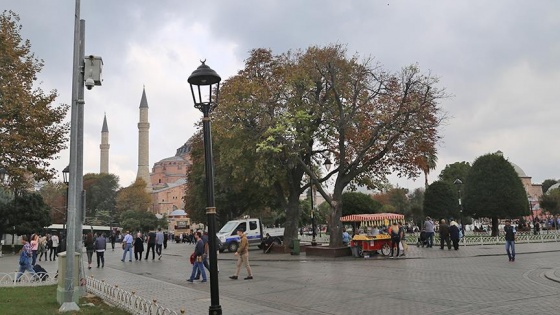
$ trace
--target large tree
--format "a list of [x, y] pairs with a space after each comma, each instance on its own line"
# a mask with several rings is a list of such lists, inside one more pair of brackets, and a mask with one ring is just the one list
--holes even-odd
[[30, 193], [24, 191], [16, 196], [6, 205], [2, 211], [2, 216], [6, 218], [6, 221], [9, 221], [9, 225], [15, 226], [15, 234], [20, 235], [25, 234], [38, 233], [51, 224], [51, 220], [49, 214], [50, 210], [48, 205], [44, 201], [41, 195], [37, 193]]
[[512, 165], [500, 154], [488, 154], [477, 158], [469, 172], [464, 188], [464, 212], [469, 215], [475, 218], [488, 217], [492, 219], [492, 236], [498, 235], [498, 219], [513, 218], [529, 215], [529, 206], [526, 192], [518, 175]]
[[342, 210], [342, 215], [358, 214], [362, 214], [377, 213], [381, 211], [382, 205], [378, 201], [374, 200], [371, 196], [364, 193], [358, 192], [345, 192], [342, 196], [343, 209]]
[[117, 193], [116, 202], [116, 206], [117, 214], [121, 214], [126, 211], [130, 210], [140, 212], [145, 212], [150, 210], [151, 201], [151, 197], [146, 189], [147, 185], [145, 181], [141, 178], [137, 178], [135, 182], [129, 186], [121, 189]]
[[545, 210], [551, 214], [556, 215], [560, 214], [560, 188], [555, 188], [557, 189], [551, 189], [546, 191], [546, 193], [542, 195], [539, 199], [539, 204], [541, 208]]
[[425, 215], [429, 216], [435, 219], [444, 219], [448, 220], [451, 218], [458, 218], [459, 214], [458, 207], [458, 202], [457, 195], [450, 184], [442, 181], [436, 181], [429, 185], [425, 192], [424, 197], [423, 211]]
[[4, 11], [0, 17], [0, 158], [0, 166], [6, 169], [10, 177], [10, 188], [15, 191], [21, 191], [32, 186], [31, 178], [37, 181], [47, 181], [55, 176], [56, 170], [50, 167], [50, 160], [55, 159], [57, 154], [66, 147], [67, 135], [69, 128], [68, 123], [62, 123], [68, 110], [68, 105], [52, 106], [57, 96], [57, 91], [53, 90], [46, 94], [37, 86], [38, 75], [43, 66], [43, 61], [35, 57], [31, 50], [30, 40], [23, 40], [20, 34], [22, 27], [19, 23], [19, 17], [13, 11]]
[[67, 186], [62, 182], [50, 182], [42, 186], [38, 193], [43, 197], [44, 202], [49, 206], [50, 210], [50, 218], [53, 223], [62, 224], [66, 224], [67, 214]]
[[84, 175], [83, 183], [84, 189], [86, 192], [86, 216], [95, 217], [98, 212], [102, 211], [111, 215], [115, 213], [116, 203], [116, 192], [119, 186], [118, 182], [119, 180], [117, 176], [113, 174], [102, 174], [90, 173]]
[[470, 162], [457, 162], [450, 164], [446, 165], [444, 169], [441, 172], [439, 176], [439, 180], [446, 182], [450, 184], [454, 184], [455, 180], [458, 179], [462, 181], [464, 185], [467, 180], [468, 174], [471, 168]]
[[[237, 172], [258, 172], [256, 179], [276, 192], [286, 212], [285, 239], [288, 243], [297, 236], [300, 213], [299, 197], [310, 185], [314, 185], [332, 208], [329, 218], [331, 229], [330, 245], [334, 247], [341, 245], [342, 192], [349, 186], [367, 186], [371, 188], [386, 180], [386, 175], [393, 172], [403, 176], [414, 177], [419, 175], [420, 169], [415, 161], [438, 142], [438, 130], [442, 117], [437, 101], [445, 95], [436, 86], [438, 79], [421, 73], [417, 66], [409, 66], [396, 73], [390, 73], [368, 59], [361, 60], [358, 56], [348, 57], [342, 44], [324, 47], [311, 47], [304, 51], [289, 52], [275, 57], [269, 50], [259, 49], [252, 51], [244, 69], [224, 83], [215, 123], [228, 132], [221, 135], [230, 138], [243, 134], [249, 140], [238, 146], [222, 151], [233, 164], [242, 161], [245, 152], [260, 154], [247, 168], [238, 167]], [[334, 160], [337, 167], [323, 175], [315, 170], [328, 158]], [[320, 184], [334, 177], [334, 193], [328, 195]], [[304, 180], [304, 175], [311, 177], [311, 182]]]

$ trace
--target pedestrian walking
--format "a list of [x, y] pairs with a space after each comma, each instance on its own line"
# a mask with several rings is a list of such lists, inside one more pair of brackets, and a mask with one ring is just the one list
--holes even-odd
[[170, 236], [171, 235], [167, 232], [164, 232], [163, 247], [165, 249], [167, 249], [167, 245], [168, 239]]
[[514, 262], [515, 260], [515, 247], [516, 235], [516, 231], [515, 227], [511, 225], [511, 221], [510, 219], [506, 219], [504, 229], [505, 237], [506, 245], [505, 243], [506, 252], [508, 256], [510, 262]]
[[142, 257], [144, 249], [144, 242], [143, 235], [139, 232], [138, 232], [135, 239], [133, 244], [134, 248], [134, 254], [135, 260], [142, 260]]
[[432, 220], [428, 215], [424, 223], [424, 230], [426, 234], [427, 239], [427, 243], [428, 243], [426, 247], [430, 248], [433, 247], [434, 229], [434, 224]]
[[156, 238], [156, 234], [154, 231], [150, 231], [148, 234], [147, 239], [147, 249], [145, 257], [146, 261], [147, 260], [151, 249], [152, 255], [152, 260], [156, 259], [155, 258], [155, 250]]
[[96, 254], [97, 264], [97, 268], [99, 268], [101, 263], [101, 268], [105, 267], [104, 266], [104, 253], [106, 250], [106, 240], [104, 236], [101, 232], [98, 232], [94, 244], [94, 246]]
[[93, 232], [92, 234], [91, 232], [86, 235], [86, 240], [85, 238], [84, 244], [86, 248], [86, 251], [88, 263], [88, 269], [91, 269], [91, 266], [93, 254], [95, 247], [94, 248], [94, 243]]
[[47, 238], [46, 236], [42, 236], [39, 238], [38, 253], [39, 261], [42, 261], [43, 254], [45, 258], [45, 261], [47, 261]]
[[32, 252], [32, 260], [31, 264], [33, 267], [36, 263], [37, 258], [38, 254], [39, 239], [39, 235], [35, 234], [34, 233], [31, 237], [31, 241], [30, 244]]
[[187, 279], [188, 282], [193, 283], [196, 275], [197, 271], [201, 273], [202, 277], [202, 283], [207, 282], [207, 278], [203, 263], [204, 248], [204, 244], [201, 238], [203, 233], [197, 231], [194, 235], [196, 244], [195, 246], [193, 267], [191, 275], [189, 279]]
[[22, 235], [22, 241], [23, 247], [20, 252], [19, 266], [19, 270], [16, 276], [16, 281], [19, 282], [21, 277], [26, 270], [33, 276], [33, 279], [38, 279], [38, 276], [34, 270], [31, 264], [32, 260], [32, 251], [31, 246], [28, 242], [28, 239], [26, 235]]
[[236, 266], [236, 271], [235, 275], [231, 276], [230, 275], [230, 279], [237, 280], [240, 272], [241, 266], [244, 264], [246, 268], [248, 276], [243, 280], [252, 280], [253, 276], [251, 268], [249, 262], [248, 241], [243, 229], [237, 229], [237, 233], [240, 238], [240, 243], [237, 251], [234, 256], [238, 256]]
[[133, 261], [132, 260], [132, 248], [133, 238], [129, 231], [126, 231], [126, 234], [122, 242], [123, 242], [123, 255], [121, 261], [124, 262], [126, 257], [126, 254], [128, 251], [129, 255], [129, 262]]
[[[208, 241], [208, 235], [203, 233], [199, 231], [202, 235], [201, 238], [203, 242], [204, 248], [203, 261], [203, 265], [206, 269], [206, 270], [210, 271], [209, 265], [208, 262], [208, 250], [209, 246]], [[199, 269], [196, 273], [194, 280], [199, 280], [200, 278], [200, 273]]]
[[440, 245], [440, 249], [443, 250], [444, 248], [444, 243], [447, 244], [448, 249], [451, 250], [450, 234], [449, 227], [447, 224], [445, 219], [441, 219], [439, 227]]
[[56, 261], [56, 259], [58, 252], [59, 242], [59, 238], [57, 234], [55, 232], [51, 237], [50, 247], [49, 254], [49, 260], [52, 261]]
[[115, 247], [116, 237], [117, 239], [116, 233], [112, 232], [109, 238], [110, 240], [111, 245], [112, 247], [112, 251], [114, 251]]
[[451, 241], [455, 250], [458, 250], [459, 248], [460, 232], [460, 230], [455, 221], [451, 221], [449, 229], [449, 233]]
[[164, 242], [165, 237], [163, 231], [162, 233], [161, 228], [158, 228], [158, 233], [157, 231], [155, 239], [156, 247], [156, 252], [158, 256], [158, 260], [161, 260], [162, 256], [162, 250]]

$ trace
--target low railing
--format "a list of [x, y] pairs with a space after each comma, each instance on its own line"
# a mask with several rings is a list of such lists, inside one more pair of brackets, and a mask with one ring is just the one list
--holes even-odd
[[120, 308], [135, 314], [164, 315], [172, 315], [185, 314], [185, 310], [180, 310], [180, 313], [177, 312], [164, 307], [158, 304], [156, 300], [150, 300], [140, 297], [135, 294], [135, 291], [129, 292], [118, 287], [118, 285], [112, 285], [105, 282], [105, 280], [99, 280], [92, 277], [87, 277], [87, 283], [86, 288], [87, 292], [94, 294], [105, 301]]
[[57, 283], [57, 279], [52, 275], [47, 273], [42, 275], [39, 278], [35, 277], [26, 271], [20, 278], [19, 281], [16, 281], [18, 272], [6, 273], [0, 273], [0, 287], [15, 286], [33, 286], [52, 285]]

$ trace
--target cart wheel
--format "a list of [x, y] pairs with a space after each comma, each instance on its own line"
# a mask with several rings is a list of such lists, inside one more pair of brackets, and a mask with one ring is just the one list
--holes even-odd
[[384, 244], [381, 249], [381, 251], [382, 255], [387, 256], [390, 254], [390, 246], [388, 244]]
[[359, 257], [363, 257], [364, 255], [364, 254], [363, 250], [361, 246], [358, 246], [357, 249], [357, 253]]

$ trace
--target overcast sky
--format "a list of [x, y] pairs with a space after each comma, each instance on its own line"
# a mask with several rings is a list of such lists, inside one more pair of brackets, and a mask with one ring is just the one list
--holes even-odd
[[[119, 176], [121, 186], [128, 186], [136, 178], [139, 106], [143, 85], [146, 89], [150, 119], [150, 171], [153, 163], [170, 156], [195, 132], [195, 124], [202, 115], [192, 104], [187, 78], [203, 59], [226, 80], [241, 68], [251, 48], [270, 48], [276, 54], [313, 45], [346, 44], [349, 52], [373, 57], [391, 72], [416, 62], [423, 71], [440, 77], [440, 86], [453, 96], [440, 103], [450, 118], [440, 131], [443, 139], [438, 148], [438, 166], [429, 178], [432, 182], [446, 165], [460, 161], [472, 162], [480, 155], [501, 150], [508, 159], [521, 167], [537, 184], [548, 178], [560, 178], [560, 150], [555, 137], [559, 134], [560, 38], [560, 1], [446, 1], [391, 0], [383, 1], [299, 1], [295, 0], [245, 1], [183, 1], [86, 0], [81, 2], [81, 18], [86, 20], [86, 55], [99, 55], [104, 59], [103, 85], [85, 93], [84, 173], [99, 172], [99, 148], [103, 115], [107, 114], [111, 149], [109, 171]], [[21, 16], [22, 37], [31, 41], [33, 52], [46, 63], [38, 78], [44, 90], [57, 89], [60, 95], [56, 103], [71, 103], [71, 89], [74, 16], [74, 1], [3, 0], [0, 6], [1, 10], [12, 10]], [[423, 186], [423, 177], [414, 181], [391, 177], [392, 183], [411, 189]], [[53, 165], [61, 171], [69, 162], [69, 151], [63, 151]]]

